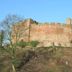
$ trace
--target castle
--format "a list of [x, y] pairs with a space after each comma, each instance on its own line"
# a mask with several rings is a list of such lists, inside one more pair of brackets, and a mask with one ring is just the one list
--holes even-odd
[[59, 23], [39, 23], [31, 19], [27, 19], [22, 22], [18, 23], [20, 24], [15, 24], [12, 29], [13, 30], [12, 33], [12, 40], [14, 44], [16, 41], [22, 41], [20, 40], [27, 41], [38, 41], [42, 44], [39, 45], [45, 46], [49, 46], [53, 45], [53, 44], [57, 46], [62, 45], [60, 46], [70, 47], [72, 42], [72, 19], [71, 18], [67, 18], [66, 23], [65, 24]]

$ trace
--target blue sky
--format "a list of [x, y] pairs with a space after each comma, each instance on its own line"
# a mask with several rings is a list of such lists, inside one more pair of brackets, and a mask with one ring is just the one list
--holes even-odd
[[3, 18], [4, 19], [5, 16], [9, 14], [16, 14], [24, 17], [25, 18], [31, 18], [40, 22], [63, 22], [64, 23], [66, 18], [69, 17], [71, 17], [72, 19], [72, 0], [0, 0], [0, 22]]

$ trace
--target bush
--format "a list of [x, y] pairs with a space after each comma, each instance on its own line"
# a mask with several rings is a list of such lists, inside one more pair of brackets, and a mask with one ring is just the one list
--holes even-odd
[[30, 44], [32, 47], [36, 47], [39, 43], [38, 41], [31, 41]]
[[27, 46], [27, 43], [22, 41], [21, 41], [17, 43], [17, 46], [23, 47], [22, 48]]
[[21, 41], [16, 44], [14, 45], [18, 46], [23, 47], [21, 48], [28, 46], [35, 47], [40, 43], [38, 41], [34, 41], [28, 42]]

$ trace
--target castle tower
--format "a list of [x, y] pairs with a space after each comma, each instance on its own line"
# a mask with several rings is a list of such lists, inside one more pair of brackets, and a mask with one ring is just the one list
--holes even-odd
[[67, 18], [66, 20], [66, 24], [70, 26], [71, 30], [72, 33], [72, 19], [71, 18]]
[[66, 20], [66, 24], [70, 26], [69, 38], [70, 44], [71, 42], [71, 48], [72, 46], [72, 19], [71, 18], [67, 18]]
[[67, 18], [66, 20], [66, 24], [70, 24], [68, 25], [72, 24], [72, 19], [71, 18]]

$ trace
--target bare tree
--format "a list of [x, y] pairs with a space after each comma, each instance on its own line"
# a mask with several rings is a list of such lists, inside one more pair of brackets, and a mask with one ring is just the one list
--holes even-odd
[[[16, 24], [16, 23], [20, 23], [21, 21], [23, 21], [23, 18], [18, 17], [17, 15], [9, 15], [0, 23], [2, 26], [3, 27], [4, 34], [3, 34], [3, 32], [1, 34], [0, 37], [2, 38], [0, 40], [1, 41], [1, 46], [2, 46], [2, 43], [4, 39], [4, 41], [6, 41], [6, 42], [9, 41], [10, 46], [9, 47], [11, 49], [11, 51], [7, 51], [6, 47], [4, 50], [6, 50], [9, 54], [11, 56], [11, 59], [12, 61], [11, 61], [12, 62], [12, 69], [13, 69], [13, 72], [16, 72], [16, 70], [15, 70], [14, 59], [15, 59], [16, 55], [15, 55], [15, 51], [16, 50], [12, 42], [12, 37], [11, 36], [12, 35], [12, 27], [14, 24]], [[3, 36], [4, 35], [4, 36]]]
[[[20, 22], [15, 25], [13, 25], [12, 31], [13, 29], [12, 34], [12, 39], [14, 40], [14, 44], [15, 43], [19, 42], [22, 37], [24, 40], [24, 37], [28, 36], [26, 31], [30, 28], [28, 26], [27, 28], [23, 22]], [[22, 23], [23, 23], [23, 24], [22, 25]]]
[[6, 16], [6, 17], [1, 23], [3, 26], [4, 30], [6, 34], [6, 41], [7, 39], [10, 43], [11, 44], [12, 44], [11, 40], [12, 28], [13, 25], [22, 21], [23, 19], [19, 17], [16, 15], [10, 15]]
[[4, 31], [2, 29], [0, 32], [0, 48], [4, 47], [3, 46], [4, 36]]

